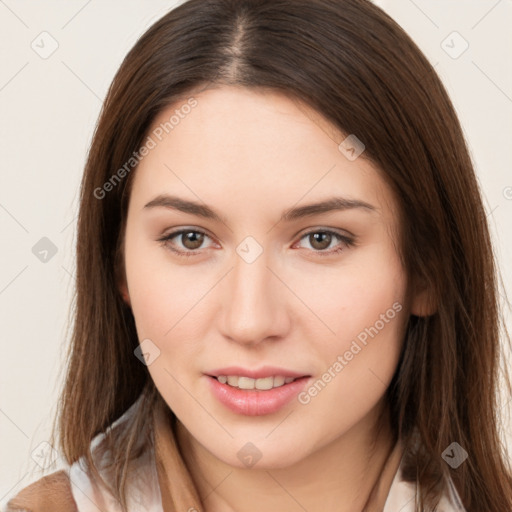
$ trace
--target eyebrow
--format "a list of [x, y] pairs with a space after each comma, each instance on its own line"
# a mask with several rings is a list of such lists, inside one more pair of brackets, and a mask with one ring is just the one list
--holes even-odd
[[[322, 201], [288, 209], [283, 212], [279, 222], [287, 222], [324, 213], [335, 211], [341, 211], [355, 209], [359, 209], [370, 212], [376, 212], [377, 208], [369, 203], [359, 200], [340, 197], [332, 197]], [[162, 194], [153, 199], [144, 206], [144, 210], [157, 207], [162, 207], [176, 210], [204, 218], [226, 223], [224, 219], [212, 208], [208, 205], [166, 194]]]

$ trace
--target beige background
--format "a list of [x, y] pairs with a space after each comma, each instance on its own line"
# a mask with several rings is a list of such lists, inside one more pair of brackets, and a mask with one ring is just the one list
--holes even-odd
[[[122, 59], [138, 38], [150, 25], [177, 3], [167, 0], [65, 0], [0, 0], [0, 39], [1, 43], [0, 90], [1, 127], [0, 218], [1, 235], [0, 302], [2, 353], [0, 368], [0, 505], [5, 504], [8, 497], [38, 477], [36, 458], [48, 436], [62, 375], [60, 369], [67, 338], [66, 329], [74, 272], [74, 246], [78, 188], [86, 153], [103, 98]], [[504, 281], [510, 296], [512, 276], [512, 174], [511, 170], [512, 142], [512, 0], [449, 1], [403, 0], [384, 0], [376, 2], [398, 21], [420, 46], [441, 75], [456, 106], [468, 139], [485, 198]], [[37, 255], [31, 251], [37, 243], [50, 252]], [[512, 403], [504, 403], [501, 412], [510, 411]], [[507, 425], [509, 442], [512, 431], [510, 421]]]

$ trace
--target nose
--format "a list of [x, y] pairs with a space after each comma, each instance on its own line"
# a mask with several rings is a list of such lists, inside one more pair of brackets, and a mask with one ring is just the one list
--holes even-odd
[[226, 278], [223, 289], [221, 323], [222, 334], [228, 339], [234, 342], [245, 345], [257, 345], [266, 340], [275, 340], [284, 337], [291, 325], [290, 318], [288, 289], [276, 275], [276, 270], [270, 268], [271, 263], [265, 251], [254, 261], [249, 263], [237, 254], [234, 257], [234, 267]]

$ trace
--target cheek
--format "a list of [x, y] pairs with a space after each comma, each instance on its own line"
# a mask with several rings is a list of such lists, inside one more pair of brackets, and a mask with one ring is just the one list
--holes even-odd
[[319, 347], [334, 350], [341, 350], [361, 333], [360, 337], [364, 340], [365, 332], [377, 325], [378, 330], [387, 333], [391, 331], [398, 335], [403, 322], [398, 310], [405, 310], [406, 282], [405, 274], [398, 259], [392, 250], [380, 245], [381, 249], [362, 251], [354, 255], [353, 262], [348, 257], [346, 263], [337, 267], [325, 268], [320, 267], [312, 273], [311, 267], [290, 271], [287, 276], [288, 280], [294, 284], [293, 289], [297, 296], [302, 298], [314, 315], [307, 315], [302, 327], [319, 325], [319, 319], [328, 330], [324, 329], [326, 336], [315, 337], [319, 342]]
[[125, 266], [132, 311], [134, 316], [139, 342], [149, 339], [151, 343], [147, 345], [154, 354], [158, 354], [148, 366], [148, 370], [157, 388], [172, 409], [184, 415], [190, 408], [190, 396], [183, 390], [183, 386], [190, 390], [190, 378], [196, 374], [194, 364], [202, 350], [198, 340], [203, 340], [201, 318], [208, 304], [204, 299], [211, 285], [206, 278], [198, 279], [199, 272], [169, 262], [164, 249], [155, 248], [127, 235]]
[[[302, 301], [296, 303], [294, 317], [298, 310], [303, 313], [305, 304], [313, 314], [296, 316], [299, 325], [321, 346], [323, 338], [325, 346], [341, 350], [360, 334], [363, 339], [365, 330], [372, 328], [396, 301], [402, 302], [405, 292], [405, 281], [401, 267], [391, 247], [380, 245], [373, 250], [360, 251], [352, 261], [348, 258], [347, 263], [339, 266], [313, 265], [310, 261], [282, 268], [281, 277], [283, 281], [289, 283], [295, 294]], [[212, 301], [216, 302], [214, 288], [222, 272], [217, 272], [208, 267], [181, 265], [171, 260], [164, 247], [156, 247], [154, 241], [146, 241], [127, 232], [125, 265], [132, 307], [140, 339], [155, 337], [165, 345], [171, 343], [173, 339], [192, 340], [198, 338], [202, 328], [200, 318], [208, 318]], [[331, 331], [331, 335], [318, 337], [318, 328], [323, 329], [319, 320]], [[295, 304], [292, 298], [287, 305]], [[386, 332], [391, 330], [386, 323]]]
[[299, 402], [303, 404], [313, 417], [328, 414], [333, 437], [340, 427], [347, 428], [358, 421], [374, 407], [384, 394], [397, 367], [407, 319], [407, 309], [405, 304], [406, 282], [402, 269], [396, 258], [381, 258], [382, 263], [363, 264], [353, 267], [350, 272], [342, 272], [337, 279], [329, 284], [320, 282], [320, 287], [328, 292], [328, 298], [319, 293], [314, 295], [316, 309], [323, 312], [323, 318], [335, 333], [316, 344], [316, 355], [319, 361], [318, 372], [311, 384], [299, 398]]
[[405, 283], [401, 283], [403, 277], [399, 274], [389, 273], [385, 275], [378, 273], [374, 274], [369, 270], [360, 276], [353, 274], [347, 284], [347, 294], [339, 300], [341, 306], [338, 314], [337, 337], [345, 341], [358, 338], [363, 344], [370, 332], [375, 336], [378, 334], [393, 339], [392, 334], [400, 330], [401, 322], [400, 311], [404, 309]]
[[[316, 337], [314, 348], [320, 382], [304, 396], [304, 404], [322, 392], [323, 398], [316, 401], [317, 406], [331, 402], [350, 406], [351, 411], [366, 410], [380, 398], [391, 380], [398, 361], [407, 320], [406, 293], [406, 278], [399, 261], [392, 252], [380, 251], [379, 258], [369, 251], [365, 257], [358, 258], [358, 263], [315, 280], [316, 286], [307, 296], [312, 309], [332, 331], [330, 335]], [[299, 293], [306, 294], [305, 288]]]
[[176, 335], [176, 330], [183, 329], [182, 325], [190, 326], [187, 322], [187, 317], [194, 314], [195, 307], [200, 305], [200, 300], [208, 290], [208, 283], [206, 279], [198, 279], [200, 271], [178, 265], [170, 261], [165, 248], [159, 246], [153, 242], [147, 242], [140, 238], [132, 237], [127, 232], [125, 266], [132, 310], [134, 315], [139, 336], [146, 337], [152, 336], [161, 341]]

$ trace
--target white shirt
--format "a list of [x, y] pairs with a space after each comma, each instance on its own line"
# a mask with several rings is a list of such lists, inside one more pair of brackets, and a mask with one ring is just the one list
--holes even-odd
[[[128, 478], [128, 511], [133, 512], [163, 512], [154, 449], [152, 448], [145, 451], [143, 455], [136, 460]], [[119, 505], [106, 489], [100, 488], [93, 483], [84, 469], [83, 460], [81, 459], [69, 468], [69, 474], [73, 496], [76, 502], [79, 512], [121, 512]], [[382, 512], [416, 512], [415, 505], [417, 488], [416, 483], [404, 481], [402, 477], [402, 460], [393, 480]], [[466, 512], [451, 479], [448, 480], [448, 494], [443, 496], [436, 510], [440, 512]], [[139, 399], [112, 425], [112, 428], [129, 418], [135, 412]], [[93, 439], [91, 446], [93, 450], [104, 437], [104, 434], [100, 434]], [[199, 512], [192, 506], [187, 510], [180, 510], [176, 512]], [[165, 512], [175, 512], [166, 510]]]

